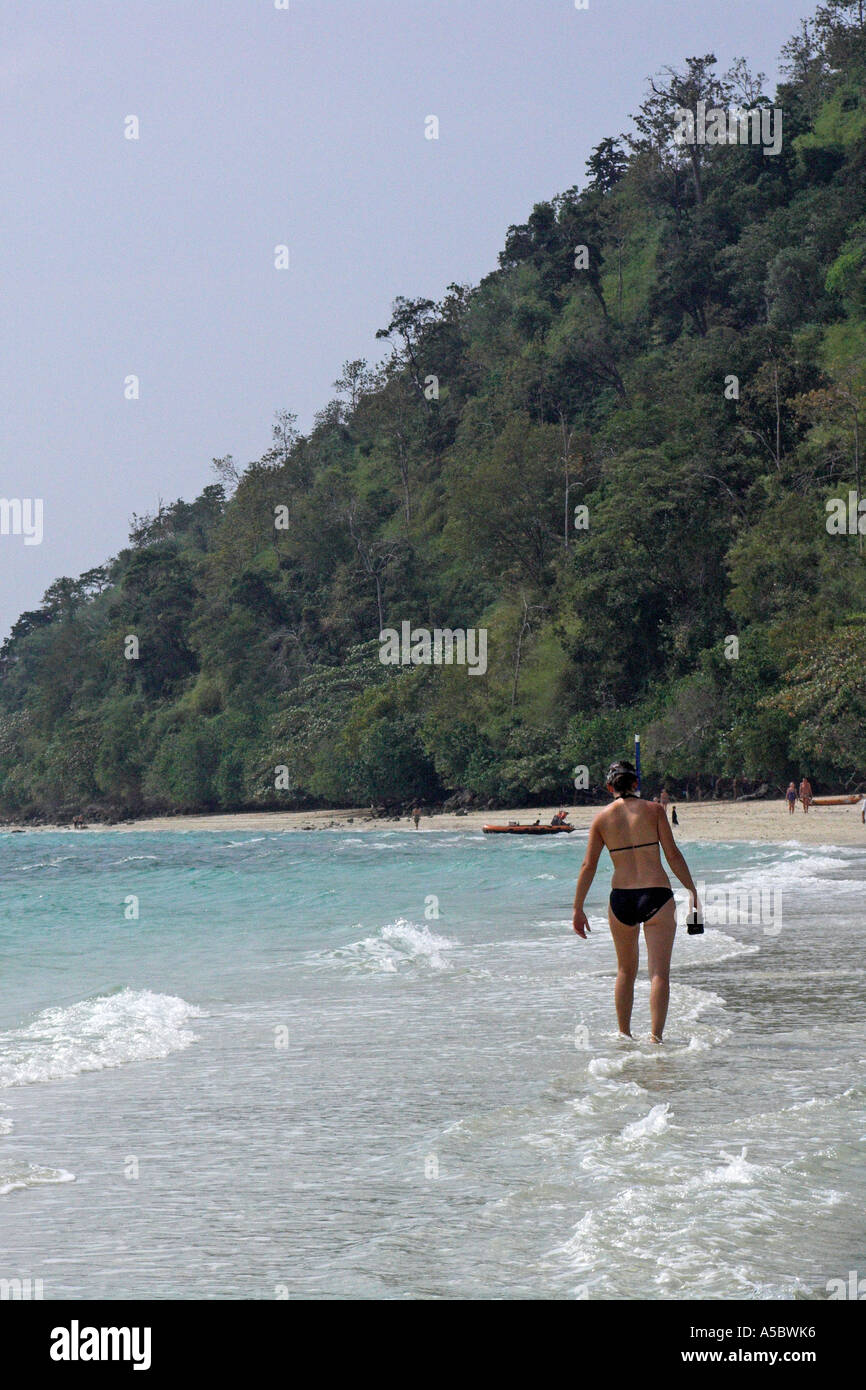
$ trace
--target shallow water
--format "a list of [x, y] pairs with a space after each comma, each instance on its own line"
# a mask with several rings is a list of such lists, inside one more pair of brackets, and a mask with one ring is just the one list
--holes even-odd
[[[594, 935], [585, 943], [570, 933], [570, 905], [584, 838], [493, 841], [475, 833], [67, 833], [0, 836], [4, 913], [0, 1007], [0, 1278], [42, 1278], [45, 1298], [255, 1298], [294, 1297], [469, 1298], [826, 1298], [827, 1280], [866, 1270], [864, 1146], [866, 1127], [861, 905], [866, 851], [825, 846], [707, 845], [687, 849], [694, 876], [716, 888], [717, 919], [701, 938], [678, 933], [665, 1046], [618, 1039], [612, 1005], [613, 953], [604, 918], [605, 870], [587, 904]], [[636, 989], [635, 1032], [648, 1037], [646, 977]]]

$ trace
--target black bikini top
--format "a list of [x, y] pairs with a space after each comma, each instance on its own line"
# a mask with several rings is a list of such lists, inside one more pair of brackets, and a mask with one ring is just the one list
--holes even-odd
[[621, 852], [622, 850], [633, 849], [655, 845], [657, 845], [661, 842], [658, 840], [649, 842], [645, 842], [635, 845], [628, 845], [614, 848], [608, 847], [610, 853]]
[[[628, 845], [615, 848], [608, 847], [610, 853], [620, 852], [629, 849], [635, 849], [643, 847], [648, 847], [653, 845], [657, 845], [661, 842], [657, 839], [655, 841], [645, 842], [635, 845]], [[626, 799], [626, 797], [634, 797], [635, 793], [620, 794], [619, 799]]]

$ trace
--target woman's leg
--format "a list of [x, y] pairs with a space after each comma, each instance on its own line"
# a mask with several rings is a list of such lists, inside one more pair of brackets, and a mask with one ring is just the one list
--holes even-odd
[[634, 989], [639, 959], [639, 928], [621, 923], [608, 906], [609, 923], [617, 955], [618, 967], [615, 986], [615, 1003], [618, 1025], [620, 1033], [630, 1037]]
[[676, 904], [672, 899], [643, 925], [647, 944], [649, 976], [651, 981], [650, 1000], [651, 1031], [653, 1041], [661, 1042], [669, 1004], [669, 968], [676, 930]]

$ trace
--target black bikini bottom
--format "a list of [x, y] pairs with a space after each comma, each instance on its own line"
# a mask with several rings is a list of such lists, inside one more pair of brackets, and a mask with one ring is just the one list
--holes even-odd
[[627, 925], [636, 926], [651, 919], [666, 903], [673, 899], [673, 893], [670, 888], [657, 887], [638, 889], [613, 889], [610, 894], [610, 907], [615, 917], [621, 922]]

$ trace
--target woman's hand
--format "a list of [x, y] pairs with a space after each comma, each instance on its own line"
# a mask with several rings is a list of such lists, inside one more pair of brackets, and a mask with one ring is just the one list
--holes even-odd
[[591, 933], [591, 929], [585, 913], [582, 909], [575, 908], [573, 916], [573, 929], [581, 938], [586, 939], [588, 933]]

